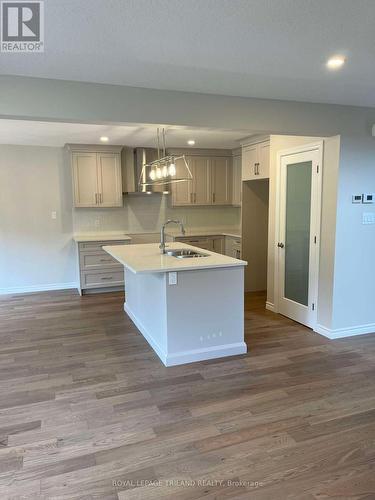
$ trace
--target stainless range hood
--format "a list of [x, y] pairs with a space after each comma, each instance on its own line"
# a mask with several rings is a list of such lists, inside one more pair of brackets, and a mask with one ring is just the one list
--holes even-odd
[[158, 159], [158, 150], [155, 148], [132, 148], [124, 147], [122, 153], [123, 186], [123, 192], [131, 194], [149, 194], [156, 193], [161, 194], [169, 192], [169, 185], [162, 185], [146, 184], [152, 167], [144, 169], [144, 166]]
[[153, 193], [158, 193], [169, 192], [169, 188], [168, 184], [159, 185], [153, 184], [150, 180], [151, 164], [158, 159], [158, 150], [153, 148], [135, 148], [134, 153], [135, 176], [136, 191], [140, 193], [144, 193], [148, 194]]

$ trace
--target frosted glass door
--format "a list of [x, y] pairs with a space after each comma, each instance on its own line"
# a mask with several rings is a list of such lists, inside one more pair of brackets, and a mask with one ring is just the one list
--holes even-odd
[[321, 169], [318, 168], [321, 161], [321, 149], [307, 151], [283, 156], [280, 161], [280, 189], [279, 234], [277, 245], [278, 287], [278, 312], [307, 326], [314, 327], [317, 320], [317, 297], [320, 215]]
[[310, 236], [311, 198], [312, 164], [311, 160], [307, 162], [287, 164], [286, 169], [286, 204], [285, 249], [285, 266], [284, 297], [306, 306], [308, 305], [309, 280]]

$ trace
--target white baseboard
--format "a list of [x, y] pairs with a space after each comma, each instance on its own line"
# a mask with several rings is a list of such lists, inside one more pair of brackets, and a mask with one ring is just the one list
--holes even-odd
[[66, 283], [58, 283], [38, 285], [32, 285], [19, 287], [0, 288], [0, 295], [9, 295], [27, 293], [39, 292], [57, 290], [71, 289], [78, 288], [78, 284], [75, 282], [70, 282]]
[[166, 353], [153, 339], [141, 322], [139, 322], [125, 302], [124, 307], [125, 311], [131, 319], [158, 356], [164, 365], [168, 367], [185, 364], [193, 362], [224, 357], [229, 356], [243, 354], [247, 352], [247, 346], [245, 342], [242, 342], [211, 347], [203, 349], [197, 349], [188, 351], [178, 352], [170, 354]]
[[356, 327], [343, 328], [335, 329], [329, 329], [321, 325], [316, 325], [314, 331], [332, 340], [337, 339], [354, 336], [375, 333], [375, 323], [371, 324], [363, 325]]
[[266, 309], [270, 311], [275, 312], [275, 307], [274, 303], [272, 303], [268, 301], [266, 303]]
[[241, 342], [237, 343], [220, 345], [204, 349], [198, 349], [187, 351], [179, 352], [167, 355], [165, 366], [174, 366], [193, 362], [206, 360], [219, 358], [236, 355], [245, 354], [247, 351], [247, 346], [245, 342]]

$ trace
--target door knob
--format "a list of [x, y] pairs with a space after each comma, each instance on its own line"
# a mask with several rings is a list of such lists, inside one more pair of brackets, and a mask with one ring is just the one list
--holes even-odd
[[280, 242], [276, 245], [280, 248], [284, 248], [284, 244], [281, 242]]

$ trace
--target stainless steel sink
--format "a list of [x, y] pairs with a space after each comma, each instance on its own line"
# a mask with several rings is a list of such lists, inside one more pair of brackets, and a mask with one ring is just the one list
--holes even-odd
[[170, 250], [166, 250], [166, 255], [181, 259], [190, 258], [206, 257], [209, 255], [207, 254], [201, 253], [194, 250], [186, 249], [172, 249]]

